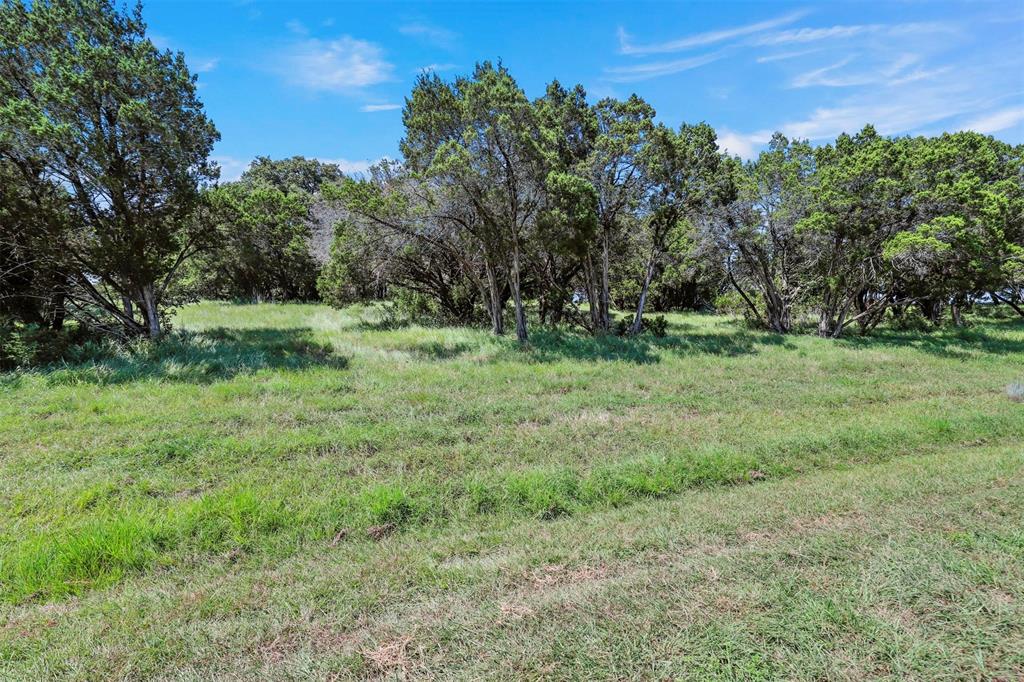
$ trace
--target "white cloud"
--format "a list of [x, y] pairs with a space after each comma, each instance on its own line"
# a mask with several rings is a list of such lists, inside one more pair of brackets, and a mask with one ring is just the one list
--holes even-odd
[[335, 40], [327, 41], [312, 39], [304, 40], [294, 45], [284, 54], [278, 71], [291, 83], [312, 90], [342, 92], [383, 82], [390, 80], [394, 66], [383, 59], [383, 51], [375, 44], [345, 35]]
[[851, 55], [831, 65], [796, 75], [789, 87], [800, 88], [815, 86], [834, 87], [848, 87], [868, 85], [879, 85], [885, 87], [892, 87], [929, 79], [950, 71], [949, 67], [930, 69], [917, 68], [911, 72], [907, 70], [920, 62], [920, 56], [916, 54], [904, 53], [893, 57], [886, 63], [877, 64], [877, 59], [865, 69], [852, 73], [835, 73], [854, 60], [858, 55]]
[[667, 42], [642, 45], [633, 44], [629, 35], [620, 27], [618, 33], [620, 45], [620, 53], [630, 55], [641, 55], [674, 52], [694, 47], [702, 46], [764, 31], [793, 22], [806, 15], [808, 11], [804, 10], [787, 14], [773, 19], [731, 28], [705, 32], [688, 36]]
[[990, 134], [1010, 128], [1024, 122], [1024, 107], [1012, 107], [978, 117], [961, 127], [962, 130], [969, 130], [985, 134]]
[[360, 112], [376, 112], [396, 110], [402, 108], [402, 104], [388, 103], [382, 104], [370, 104], [360, 107]]
[[[836, 86], [840, 85], [840, 80], [829, 77], [829, 74], [844, 66], [853, 60], [854, 56], [849, 56], [830, 65], [800, 74], [793, 79], [790, 87], [799, 88], [820, 85], [829, 85]], [[851, 85], [860, 84], [858, 83], [845, 83]]]
[[800, 28], [772, 33], [754, 40], [752, 44], [765, 46], [812, 42], [824, 40], [834, 40], [866, 35], [879, 35], [890, 38], [898, 38], [914, 35], [945, 32], [949, 33], [956, 32], [955, 26], [936, 22], [912, 22], [914, 23], [888, 24], [838, 25], [822, 28]]
[[397, 29], [401, 34], [415, 38], [423, 42], [445, 49], [452, 49], [457, 41], [458, 34], [448, 29], [422, 22], [415, 22], [402, 25]]
[[819, 52], [822, 48], [813, 48], [815, 49], [793, 51], [773, 54], [760, 56], [756, 60], [757, 63], [766, 63], [791, 59]]
[[870, 102], [852, 101], [845, 106], [817, 108], [807, 119], [787, 122], [779, 127], [786, 136], [818, 140], [831, 139], [844, 132], [851, 133], [858, 132], [865, 124], [873, 123], [880, 133], [887, 135], [912, 132], [926, 125], [968, 113], [976, 109], [978, 102], [958, 97], [950, 97], [946, 90], [938, 88], [930, 91], [912, 91], [900, 96], [882, 97]]
[[210, 58], [205, 60], [201, 59], [194, 62], [192, 66], [192, 71], [195, 73], [204, 73], [212, 71], [219, 65], [219, 58]]
[[320, 158], [318, 160], [324, 163], [337, 165], [341, 171], [347, 174], [359, 174], [364, 173], [373, 165], [384, 159], [372, 160], [367, 159], [359, 160], [352, 160], [341, 158], [332, 159]]
[[757, 147], [766, 143], [770, 138], [765, 139], [762, 134], [745, 135], [734, 132], [726, 128], [720, 128], [718, 132], [718, 143], [720, 148], [732, 155], [737, 155], [746, 160], [754, 158], [757, 154]]
[[716, 52], [689, 58], [665, 62], [655, 62], [624, 67], [613, 67], [605, 69], [605, 79], [614, 82], [628, 82], [639, 81], [672, 74], [693, 69], [718, 60], [724, 55], [724, 51]]
[[234, 157], [221, 155], [223, 156], [213, 156], [209, 158], [220, 167], [220, 182], [230, 182], [238, 180], [251, 163], [247, 160], [241, 160]]

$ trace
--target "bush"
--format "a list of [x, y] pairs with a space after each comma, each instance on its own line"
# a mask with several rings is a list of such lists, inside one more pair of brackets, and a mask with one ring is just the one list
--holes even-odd
[[660, 338], [667, 336], [668, 323], [667, 319], [662, 315], [658, 315], [651, 318], [643, 320], [643, 332], [648, 333]]
[[56, 330], [35, 324], [25, 324], [6, 318], [0, 318], [0, 370], [20, 369], [49, 364], [63, 360], [72, 359], [98, 352], [97, 342], [84, 327], [73, 325], [61, 330]]
[[[667, 335], [668, 323], [667, 319], [662, 315], [658, 315], [651, 317], [644, 317], [642, 321], [641, 333], [647, 333], [657, 337], [664, 337]], [[618, 320], [614, 328], [616, 335], [621, 336], [625, 336], [629, 334], [634, 319], [632, 315], [627, 315]]]

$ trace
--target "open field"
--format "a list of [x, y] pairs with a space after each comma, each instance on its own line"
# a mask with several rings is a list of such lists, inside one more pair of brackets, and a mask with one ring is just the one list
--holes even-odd
[[1024, 669], [1024, 405], [1007, 399], [1006, 384], [1024, 379], [1024, 325], [1016, 321], [979, 321], [967, 331], [893, 332], [836, 341], [749, 331], [727, 318], [672, 314], [669, 337], [596, 340], [564, 332], [535, 330], [528, 350], [476, 329], [373, 328], [368, 311], [296, 305], [239, 306], [207, 303], [181, 310], [176, 326], [188, 333], [145, 354], [44, 372], [3, 375], [0, 393], [0, 678], [293, 677], [425, 676], [778, 678], [1018, 678]]

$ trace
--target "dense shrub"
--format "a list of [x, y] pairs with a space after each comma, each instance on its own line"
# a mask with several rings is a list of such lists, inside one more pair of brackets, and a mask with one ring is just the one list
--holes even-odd
[[100, 343], [97, 336], [81, 325], [69, 325], [62, 329], [56, 330], [41, 325], [20, 323], [10, 318], [0, 318], [0, 369], [9, 370], [49, 364], [64, 360], [76, 361], [85, 356], [89, 356], [99, 352]]

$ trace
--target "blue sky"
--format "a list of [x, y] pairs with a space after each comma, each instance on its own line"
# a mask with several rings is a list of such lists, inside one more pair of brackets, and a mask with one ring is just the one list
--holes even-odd
[[820, 143], [870, 122], [886, 134], [929, 133], [970, 128], [1016, 143], [1024, 142], [1024, 1], [956, 3], [927, 2], [773, 3], [764, 2], [636, 3], [370, 3], [149, 0], [143, 8], [152, 38], [161, 46], [183, 51], [199, 79], [201, 97], [223, 137], [215, 152], [226, 180], [236, 177], [256, 154], [283, 157], [297, 154], [336, 162], [353, 172], [382, 157], [398, 157], [402, 103], [420, 69], [431, 68], [446, 77], [469, 72], [476, 61], [502, 59], [530, 97], [539, 96], [549, 80], [583, 84], [593, 99], [638, 93], [652, 104], [665, 124], [706, 121], [715, 127], [725, 148], [748, 158], [777, 130]]

